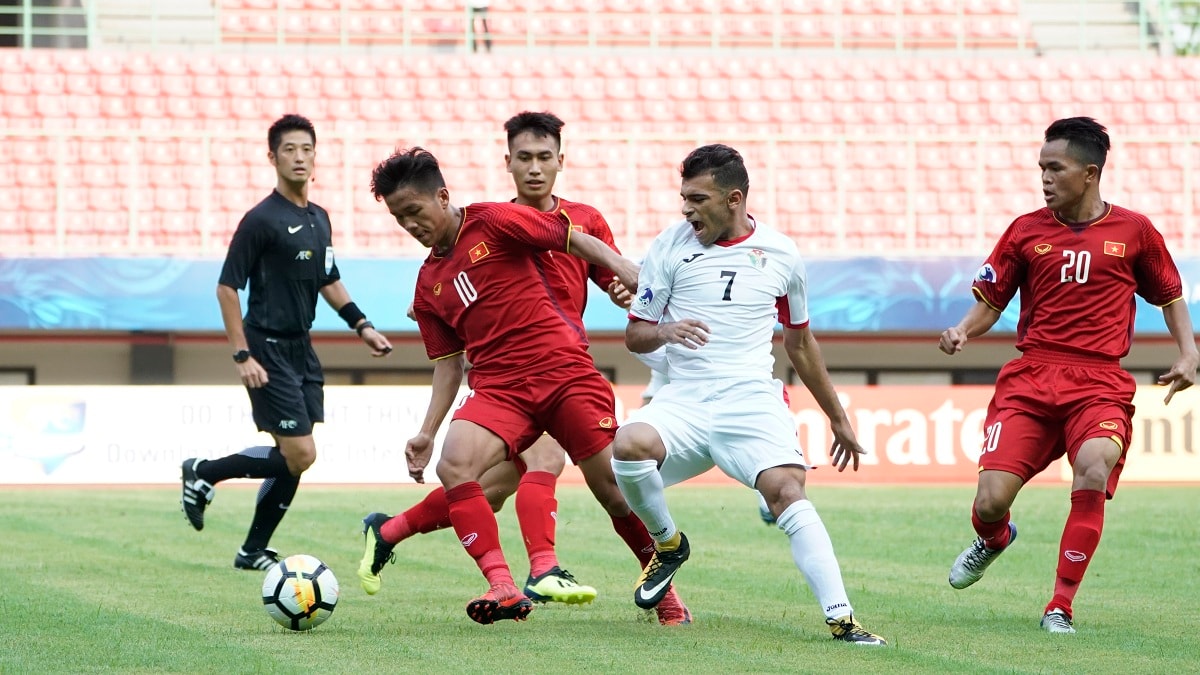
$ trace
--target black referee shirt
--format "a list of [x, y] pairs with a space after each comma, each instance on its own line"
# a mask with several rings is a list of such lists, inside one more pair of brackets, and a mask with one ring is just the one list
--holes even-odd
[[298, 207], [274, 190], [271, 194], [246, 213], [233, 235], [219, 279], [220, 284], [243, 290], [249, 281], [248, 307], [244, 320], [246, 325], [282, 337], [297, 337], [306, 334], [312, 326], [319, 289], [340, 279], [333, 252], [330, 220], [326, 211], [310, 201], [306, 208]]

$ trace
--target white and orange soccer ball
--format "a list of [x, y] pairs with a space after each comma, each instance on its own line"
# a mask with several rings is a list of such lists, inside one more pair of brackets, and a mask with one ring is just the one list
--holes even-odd
[[283, 627], [296, 631], [308, 631], [326, 621], [335, 609], [339, 596], [339, 584], [332, 571], [322, 561], [311, 555], [297, 554], [285, 558], [266, 572], [262, 587], [262, 600], [268, 614]]

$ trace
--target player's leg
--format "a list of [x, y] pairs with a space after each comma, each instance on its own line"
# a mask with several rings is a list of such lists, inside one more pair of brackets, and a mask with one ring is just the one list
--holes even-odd
[[1130, 440], [1131, 419], [1130, 404], [1136, 384], [1123, 372], [1099, 373], [1099, 377], [1115, 380], [1109, 388], [1117, 400], [1096, 405], [1096, 392], [1090, 392], [1088, 407], [1080, 414], [1071, 416], [1066, 433], [1068, 446], [1076, 449], [1068, 454], [1073, 473], [1071, 505], [1061, 538], [1053, 597], [1044, 609], [1041, 627], [1053, 633], [1073, 633], [1073, 601], [1086, 571], [1098, 548], [1104, 524], [1105, 503], [1115, 492], [1124, 463], [1124, 455]]
[[565, 455], [561, 446], [551, 436], [542, 434], [510, 464], [520, 465], [523, 470], [517, 486], [515, 503], [518, 521], [529, 558], [530, 570], [523, 593], [535, 602], [561, 602], [567, 604], [582, 604], [591, 602], [598, 596], [595, 588], [578, 583], [571, 574], [560, 566], [555, 549], [557, 506], [555, 492], [557, 479], [565, 465]]
[[461, 542], [489, 582], [490, 590], [467, 605], [468, 616], [481, 624], [504, 619], [524, 620], [532, 609], [532, 604], [515, 585], [500, 545], [496, 518], [479, 482], [487, 470], [513, 455], [516, 449], [528, 447], [541, 432], [530, 411], [535, 409], [527, 391], [481, 385], [476, 388], [457, 410], [448, 428], [437, 467], [438, 478], [445, 488], [451, 523]]

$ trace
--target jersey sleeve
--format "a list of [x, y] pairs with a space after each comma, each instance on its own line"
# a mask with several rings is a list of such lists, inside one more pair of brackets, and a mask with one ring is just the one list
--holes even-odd
[[252, 211], [244, 216], [233, 234], [219, 278], [219, 284], [238, 289], [244, 289], [252, 270], [262, 253], [269, 246], [271, 234], [267, 223]]
[[666, 239], [660, 236], [651, 244], [640, 270], [637, 294], [630, 308], [628, 316], [632, 320], [639, 320], [657, 323], [662, 319], [669, 301], [674, 271], [668, 267], [667, 261], [673, 259], [668, 253]]
[[993, 251], [976, 274], [972, 284], [972, 290], [978, 299], [984, 302], [996, 311], [1003, 312], [1024, 281], [1027, 270], [1027, 263], [1019, 254], [1019, 244], [1017, 235], [1018, 221], [1014, 221], [1000, 238]]
[[426, 351], [429, 360], [439, 360], [460, 353], [465, 350], [465, 345], [453, 329], [438, 317], [433, 311], [426, 298], [418, 291], [413, 303], [413, 310]]
[[332, 227], [331, 220], [327, 211], [322, 208], [320, 212], [330, 233], [330, 240], [324, 252], [324, 275], [321, 280], [321, 286], [324, 287], [341, 279], [334, 252], [334, 248], [332, 238]]
[[484, 216], [490, 228], [509, 240], [519, 242], [535, 250], [567, 251], [570, 228], [565, 215], [558, 213], [544, 213], [531, 207], [509, 203], [488, 204]]
[[777, 308], [780, 322], [787, 328], [796, 329], [803, 328], [809, 324], [809, 318], [807, 300], [807, 284], [806, 269], [801, 258], [796, 255], [788, 280], [786, 295], [777, 299]]
[[1167, 248], [1161, 233], [1148, 222], [1142, 233], [1140, 246], [1141, 250], [1134, 267], [1134, 273], [1137, 285], [1136, 292], [1149, 303], [1161, 307], [1181, 299], [1183, 295], [1182, 281], [1176, 265]]

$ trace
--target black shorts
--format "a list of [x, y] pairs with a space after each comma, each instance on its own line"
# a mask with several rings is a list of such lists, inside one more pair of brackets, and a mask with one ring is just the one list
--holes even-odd
[[324, 413], [323, 392], [324, 381], [322, 368], [308, 336], [297, 338], [285, 338], [268, 336], [250, 326], [245, 326], [245, 332], [250, 352], [267, 372], [269, 382], [262, 388], [247, 388], [252, 407], [253, 417], [259, 430], [279, 436], [297, 437], [311, 435], [315, 423], [322, 422]]

